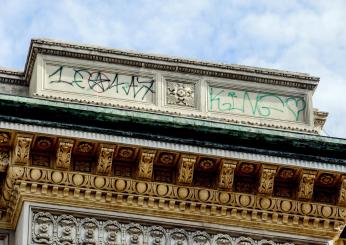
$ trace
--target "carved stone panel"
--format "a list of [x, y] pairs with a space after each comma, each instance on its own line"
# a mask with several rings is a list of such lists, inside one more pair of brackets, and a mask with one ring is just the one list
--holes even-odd
[[195, 98], [195, 84], [172, 81], [168, 81], [167, 84], [167, 104], [170, 105], [174, 105], [190, 107], [196, 107]]

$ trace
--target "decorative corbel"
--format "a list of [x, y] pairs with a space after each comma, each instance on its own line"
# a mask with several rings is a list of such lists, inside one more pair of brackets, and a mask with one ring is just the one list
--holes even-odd
[[33, 136], [31, 135], [17, 135], [16, 139], [15, 140], [13, 156], [13, 163], [16, 164], [28, 165], [30, 158], [31, 143], [33, 138]]
[[9, 151], [5, 150], [1, 150], [0, 148], [0, 172], [6, 172], [8, 166], [10, 162], [10, 155]]
[[313, 196], [314, 183], [315, 181], [316, 176], [316, 172], [312, 171], [306, 171], [308, 172], [303, 172], [299, 183], [298, 191], [297, 195], [298, 199], [305, 200], [311, 200]]
[[218, 183], [218, 187], [222, 189], [228, 190], [232, 190], [233, 188], [234, 177], [235, 171], [237, 165], [237, 161], [227, 160], [225, 159], [221, 161], [221, 162], [219, 170]]
[[178, 168], [177, 183], [182, 184], [191, 184], [193, 179], [194, 166], [196, 162], [196, 156], [192, 155], [182, 155], [180, 158], [178, 166]]
[[341, 179], [341, 183], [338, 199], [337, 205], [344, 206], [346, 206], [346, 176], [342, 176]]
[[137, 177], [143, 179], [150, 180], [152, 179], [153, 171], [154, 160], [155, 158], [156, 152], [155, 150], [143, 149], [140, 154], [139, 162], [138, 166]]
[[113, 158], [114, 152], [114, 146], [105, 145], [101, 145], [101, 146], [98, 158], [98, 163], [96, 169], [96, 174], [108, 175], [111, 173], [112, 169]]
[[258, 193], [262, 194], [271, 195], [272, 195], [274, 188], [274, 182], [276, 174], [277, 168], [277, 167], [265, 165], [263, 165], [261, 171], [259, 180]]
[[69, 139], [59, 139], [56, 156], [56, 162], [55, 167], [59, 169], [67, 170], [69, 169], [71, 164], [71, 160], [72, 150], [74, 145], [74, 141]]

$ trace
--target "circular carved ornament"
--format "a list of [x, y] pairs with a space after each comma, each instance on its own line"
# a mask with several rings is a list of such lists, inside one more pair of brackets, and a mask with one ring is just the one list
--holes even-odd
[[279, 172], [279, 177], [284, 180], [287, 180], [293, 178], [295, 174], [295, 170], [294, 169], [284, 168]]
[[133, 156], [134, 152], [134, 150], [130, 148], [123, 148], [119, 150], [119, 156], [123, 158], [131, 158]]
[[7, 143], [9, 140], [9, 135], [10, 134], [6, 133], [2, 132], [4, 133], [0, 133], [0, 143]]
[[37, 141], [36, 145], [38, 149], [42, 150], [46, 150], [50, 148], [52, 146], [52, 142], [47, 138], [39, 138]]
[[321, 175], [319, 179], [319, 183], [323, 185], [332, 185], [334, 182], [334, 176], [331, 174], [321, 174]]
[[250, 163], [242, 163], [239, 170], [240, 170], [241, 173], [246, 174], [252, 174], [255, 170], [255, 165]]
[[78, 145], [78, 150], [83, 153], [90, 153], [92, 151], [93, 147], [93, 145], [90, 145], [92, 144], [85, 142], [83, 142]]
[[199, 167], [204, 170], [209, 170], [214, 168], [215, 166], [215, 162], [211, 159], [201, 159], [201, 161], [199, 163]]
[[159, 159], [160, 163], [164, 164], [165, 165], [172, 165], [174, 161], [174, 155], [172, 154], [166, 153], [164, 153], [160, 155]]

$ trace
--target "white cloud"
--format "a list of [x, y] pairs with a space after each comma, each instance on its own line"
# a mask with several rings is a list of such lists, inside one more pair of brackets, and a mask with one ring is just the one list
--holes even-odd
[[2, 6], [0, 10], [0, 66], [23, 68], [30, 38], [43, 37], [121, 48], [135, 49], [140, 51], [157, 53], [239, 64], [269, 67], [288, 70], [307, 72], [321, 77], [320, 85], [314, 97], [314, 105], [331, 113], [326, 130], [331, 136], [346, 137], [346, 130], [343, 126], [346, 116], [346, 97], [344, 93], [346, 89], [346, 31], [343, 24], [346, 17], [346, 0], [319, 0], [289, 1], [265, 0], [169, 0], [163, 1], [147, 0], [112, 1], [108, 0], [90, 1], [73, 0], [53, 1], [31, 0], [2, 0]]

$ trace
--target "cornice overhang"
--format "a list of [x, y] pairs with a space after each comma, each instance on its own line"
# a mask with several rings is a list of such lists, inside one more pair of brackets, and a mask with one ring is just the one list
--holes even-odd
[[24, 72], [5, 68], [0, 68], [0, 83], [10, 84], [26, 86], [28, 85], [24, 77]]
[[91, 106], [52, 101], [39, 99], [4, 95], [0, 95], [0, 104], [2, 109], [1, 120], [31, 124], [51, 126], [59, 128], [64, 128], [117, 135], [130, 136], [148, 139], [216, 148], [227, 149], [300, 159], [327, 162], [344, 165], [346, 153], [345, 147], [346, 141], [341, 139], [289, 132], [226, 124], [199, 119], [182, 118], [154, 113], [143, 113], [139, 111]]
[[245, 66], [214, 63], [164, 56], [148, 54], [130, 51], [103, 48], [94, 46], [81, 45], [44, 39], [32, 39], [29, 50], [25, 67], [25, 79], [28, 83], [30, 80], [34, 64], [37, 54], [45, 54], [55, 56], [67, 57], [88, 60], [138, 67], [191, 74], [240, 80], [277, 85], [295, 87], [305, 89], [314, 90], [319, 82], [319, 78], [305, 73], [291, 72], [279, 70]]

